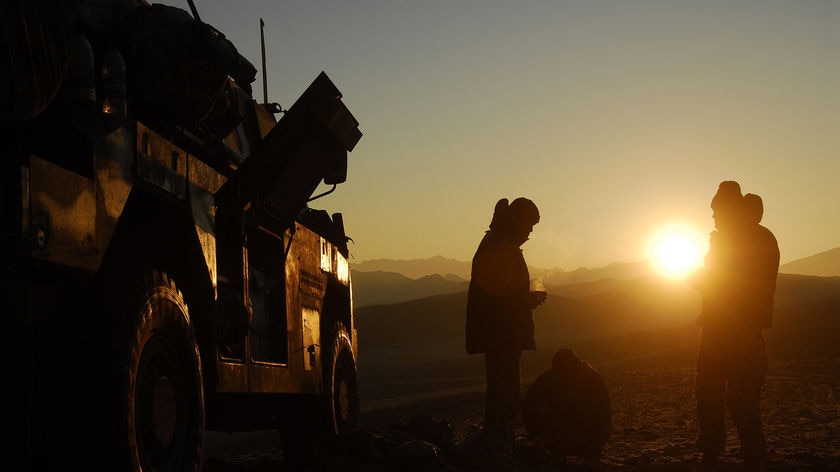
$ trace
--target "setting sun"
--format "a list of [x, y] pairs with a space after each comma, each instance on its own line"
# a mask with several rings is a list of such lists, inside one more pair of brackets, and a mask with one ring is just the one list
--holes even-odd
[[688, 226], [680, 224], [669, 224], [658, 229], [649, 240], [646, 253], [649, 262], [659, 275], [670, 278], [682, 278], [700, 265], [706, 248], [706, 242], [701, 233]]

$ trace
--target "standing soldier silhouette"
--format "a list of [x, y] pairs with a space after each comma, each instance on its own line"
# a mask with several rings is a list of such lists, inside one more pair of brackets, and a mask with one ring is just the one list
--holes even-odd
[[486, 410], [480, 444], [488, 469], [516, 470], [513, 454], [514, 430], [520, 407], [520, 359], [522, 349], [535, 349], [532, 309], [545, 302], [546, 292], [531, 291], [529, 272], [520, 247], [527, 239], [540, 217], [536, 206], [530, 199], [518, 198], [509, 204], [507, 198], [497, 201], [491, 223], [473, 258], [466, 314], [466, 349], [469, 354], [484, 353], [486, 372]]
[[711, 203], [716, 230], [711, 233], [709, 248], [702, 268], [688, 280], [702, 295], [702, 308], [697, 323], [701, 328], [697, 365], [695, 389], [700, 430], [697, 445], [701, 453], [700, 471], [721, 471], [719, 460], [725, 449], [725, 419], [727, 407], [738, 432], [745, 471], [765, 470], [766, 448], [760, 409], [761, 389], [766, 376], [767, 358], [762, 330], [772, 327], [773, 302], [779, 263], [779, 251], [776, 239], [768, 229], [760, 225], [763, 209], [761, 198], [754, 194], [741, 195], [740, 185], [733, 181], [720, 182], [719, 188]]

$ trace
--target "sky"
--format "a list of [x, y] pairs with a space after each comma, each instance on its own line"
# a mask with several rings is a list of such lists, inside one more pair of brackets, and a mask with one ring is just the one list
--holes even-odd
[[[541, 220], [522, 250], [530, 266], [568, 270], [643, 260], [648, 239], [664, 224], [679, 222], [705, 235], [714, 228], [709, 203], [721, 180], [737, 180], [745, 191], [764, 198], [764, 224], [777, 235], [782, 263], [840, 247], [840, 1], [699, 1], [665, 0], [588, 1], [360, 0], [356, 1], [194, 0], [201, 19], [223, 32], [258, 69], [253, 95], [263, 101], [259, 20], [265, 21], [267, 91], [269, 100], [287, 109], [322, 70], [336, 83], [364, 135], [349, 157], [348, 180], [332, 194], [311, 203], [313, 207], [343, 214], [353, 262], [384, 258], [413, 259], [437, 256], [470, 261], [499, 198], [529, 197], [540, 207]], [[189, 10], [187, 0], [164, 0], [167, 4]]]

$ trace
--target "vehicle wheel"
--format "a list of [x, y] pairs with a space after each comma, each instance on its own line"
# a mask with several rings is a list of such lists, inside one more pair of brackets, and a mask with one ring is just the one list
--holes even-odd
[[123, 404], [121, 416], [128, 447], [127, 458], [129, 469], [136, 472], [147, 471], [200, 471], [204, 436], [204, 401], [200, 357], [186, 304], [180, 292], [166, 274], [151, 272], [144, 276], [142, 283], [128, 307], [135, 320], [128, 338], [127, 362], [121, 379]]
[[327, 416], [326, 427], [334, 434], [341, 434], [351, 431], [357, 427], [360, 413], [360, 404], [357, 363], [348, 331], [343, 324], [339, 323], [330, 333], [327, 339], [329, 343], [323, 357], [322, 364], [324, 375], [324, 386]]
[[339, 435], [352, 431], [358, 424], [360, 408], [357, 365], [348, 330], [339, 322], [331, 329], [322, 334], [322, 338], [325, 342], [321, 360], [323, 375], [324, 391], [322, 395], [316, 398], [301, 399], [300, 403], [291, 404], [286, 417], [287, 421], [279, 429], [284, 451], [284, 459], [289, 466], [296, 469], [312, 468], [321, 455], [319, 451], [322, 445]]

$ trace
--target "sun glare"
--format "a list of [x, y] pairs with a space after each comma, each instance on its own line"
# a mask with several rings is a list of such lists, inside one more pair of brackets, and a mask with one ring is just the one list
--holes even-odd
[[647, 259], [656, 272], [665, 277], [676, 279], [684, 277], [701, 265], [706, 246], [706, 242], [701, 233], [688, 226], [680, 224], [669, 224], [657, 230], [649, 240], [647, 248]]

